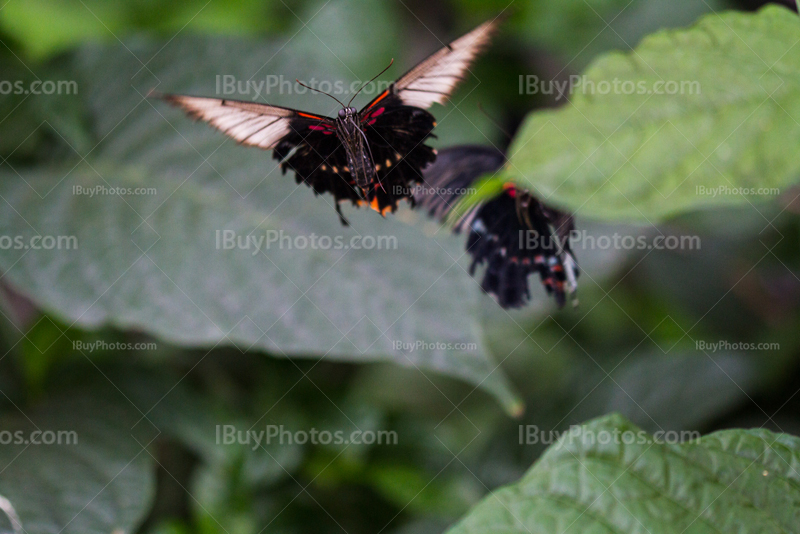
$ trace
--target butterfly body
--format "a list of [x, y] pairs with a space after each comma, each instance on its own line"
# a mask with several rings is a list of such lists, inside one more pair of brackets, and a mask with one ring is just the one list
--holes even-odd
[[358, 205], [367, 205], [382, 214], [394, 211], [400, 199], [414, 200], [409, 196], [413, 185], [423, 181], [421, 169], [435, 160], [435, 150], [424, 143], [435, 127], [435, 118], [425, 110], [403, 104], [390, 88], [383, 92], [359, 112], [352, 108], [342, 108], [336, 119], [304, 113], [292, 125], [292, 130], [274, 148], [273, 157], [279, 161], [283, 171], [294, 171], [297, 183], [309, 185], [317, 194], [330, 193], [340, 202], [348, 201]]
[[345, 150], [349, 166], [349, 173], [356, 186], [362, 190], [367, 190], [375, 180], [376, 176], [375, 163], [370, 150], [368, 141], [357, 110], [350, 106], [339, 111], [337, 121], [337, 134]]

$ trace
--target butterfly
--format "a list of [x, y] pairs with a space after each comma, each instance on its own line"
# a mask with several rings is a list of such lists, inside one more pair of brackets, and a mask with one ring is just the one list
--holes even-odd
[[273, 151], [273, 158], [279, 161], [282, 171], [294, 170], [297, 183], [308, 184], [316, 194], [331, 193], [336, 200], [336, 209], [343, 224], [348, 225], [339, 205], [347, 200], [356, 205], [368, 205], [382, 215], [396, 210], [399, 200], [406, 199], [413, 204], [412, 186], [422, 181], [422, 169], [436, 159], [436, 150], [425, 144], [437, 123], [427, 109], [436, 103], [445, 103], [480, 52], [487, 47], [500, 22], [499, 18], [483, 24], [436, 52], [404, 74], [359, 111], [350, 105], [353, 99], [346, 105], [331, 95], [342, 107], [335, 118], [261, 103], [173, 94], [155, 95], [182, 109], [193, 118], [205, 121], [241, 144]]
[[[518, 308], [524, 306], [530, 298], [528, 276], [537, 271], [547, 292], [554, 296], [559, 307], [563, 306], [568, 295], [574, 294], [577, 288], [578, 267], [570, 247], [570, 234], [574, 229], [574, 221], [571, 215], [548, 206], [526, 191], [513, 184], [504, 184], [502, 192], [496, 197], [477, 204], [458, 217], [453, 229], [457, 233], [468, 230], [466, 249], [473, 259], [469, 271], [473, 277], [478, 266], [486, 264], [481, 287], [483, 291], [493, 296], [502, 308]], [[429, 215], [443, 221], [478, 179], [499, 170], [506, 162], [505, 154], [495, 148], [475, 145], [462, 145], [441, 150], [436, 161], [424, 171], [424, 183], [416, 188], [415, 198], [420, 208], [428, 210]]]

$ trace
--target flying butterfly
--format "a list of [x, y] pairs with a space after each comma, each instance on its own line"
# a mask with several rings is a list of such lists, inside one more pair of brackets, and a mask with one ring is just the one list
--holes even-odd
[[[570, 234], [575, 227], [572, 216], [544, 204], [528, 192], [509, 182], [497, 197], [477, 204], [458, 217], [453, 229], [457, 233], [468, 230], [466, 249], [472, 258], [469, 274], [474, 276], [477, 267], [486, 264], [481, 287], [483, 291], [493, 296], [502, 308], [518, 308], [524, 306], [530, 298], [528, 276], [537, 271], [547, 292], [554, 296], [559, 307], [564, 305], [568, 295], [574, 294], [577, 288], [578, 267], [570, 247]], [[435, 162], [424, 173], [425, 182], [416, 188], [415, 198], [420, 208], [427, 209], [431, 216], [443, 220], [450, 214], [463, 195], [480, 177], [498, 171], [505, 163], [506, 159], [503, 153], [495, 148], [475, 145], [462, 145], [441, 150]]]
[[348, 200], [356, 205], [366, 204], [383, 215], [397, 208], [399, 200], [406, 199], [413, 204], [413, 186], [422, 181], [422, 169], [436, 159], [436, 151], [424, 143], [436, 125], [434, 117], [425, 110], [435, 103], [445, 103], [480, 52], [487, 47], [500, 22], [499, 18], [483, 24], [438, 51], [408, 71], [359, 111], [350, 105], [357, 94], [346, 105], [331, 95], [342, 107], [336, 118], [260, 103], [172, 94], [157, 96], [182, 109], [194, 118], [207, 122], [241, 144], [273, 151], [273, 158], [279, 161], [283, 172], [294, 170], [297, 183], [306, 183], [318, 194], [329, 192], [335, 197], [337, 211], [343, 224], [347, 225], [339, 204]]

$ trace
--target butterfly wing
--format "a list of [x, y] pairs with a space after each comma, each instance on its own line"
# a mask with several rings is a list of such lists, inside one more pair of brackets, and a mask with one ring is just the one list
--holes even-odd
[[348, 200], [354, 204], [360, 204], [362, 197], [350, 172], [347, 156], [344, 146], [336, 133], [336, 124], [327, 118], [325, 122], [293, 122], [290, 126], [290, 132], [280, 140], [273, 152], [273, 158], [279, 161], [283, 172], [294, 170], [296, 183], [306, 183], [314, 190], [315, 194], [330, 193], [334, 196], [338, 211], [340, 202]]
[[395, 210], [400, 199], [407, 199], [413, 203], [413, 186], [423, 180], [422, 169], [436, 159], [435, 150], [424, 143], [435, 127], [435, 118], [423, 109], [405, 105], [391, 90], [386, 90], [363, 109], [360, 113], [360, 121], [367, 138], [375, 167], [377, 182], [365, 193], [372, 208], [382, 213]]
[[182, 109], [190, 116], [196, 119], [205, 121], [241, 144], [266, 149], [274, 149], [282, 139], [292, 131], [313, 125], [321, 128], [334, 123], [331, 119], [287, 108], [258, 103], [224, 99], [167, 94], [158, 96], [167, 102]]
[[423, 180], [422, 170], [436, 159], [435, 151], [425, 143], [436, 124], [432, 115], [425, 110], [435, 103], [444, 103], [465, 75], [475, 58], [488, 45], [500, 22], [500, 18], [485, 23], [441, 49], [411, 69], [363, 108], [360, 113], [361, 122], [368, 138], [379, 182], [367, 194], [371, 206], [382, 213], [395, 210], [400, 199], [405, 198], [414, 203], [412, 188]]
[[273, 157], [279, 161], [284, 172], [288, 169], [295, 170], [297, 183], [306, 182], [317, 194], [328, 192], [334, 195], [336, 201], [349, 200], [355, 203], [360, 200], [348, 171], [345, 151], [336, 134], [336, 126], [333, 119], [288, 108], [252, 102], [180, 95], [160, 95], [162, 99], [182, 109], [194, 118], [205, 121], [241, 144], [258, 147], [266, 150], [273, 149]]
[[[531, 298], [527, 279], [530, 274], [537, 271], [548, 294], [553, 294], [559, 306], [563, 306], [567, 294], [574, 292], [578, 269], [570, 248], [569, 236], [574, 227], [572, 216], [544, 204], [527, 192], [509, 183], [499, 196], [474, 206], [457, 221], [454, 230], [468, 232], [466, 249], [473, 259], [469, 272], [473, 275], [478, 265], [486, 265], [481, 286], [484, 291], [494, 296], [503, 308], [517, 308], [522, 306]], [[435, 163], [425, 171], [425, 181], [416, 194], [417, 202], [436, 218], [443, 219], [456, 206], [465, 192], [483, 175], [496, 172], [505, 164], [505, 157], [500, 151], [490, 147], [465, 145], [442, 150]]]
[[464, 80], [469, 68], [476, 58], [488, 45], [503, 19], [499, 17], [482, 24], [470, 32], [450, 43], [418, 64], [398, 79], [393, 86], [393, 93], [406, 105], [426, 109], [435, 103], [444, 104], [459, 83]]

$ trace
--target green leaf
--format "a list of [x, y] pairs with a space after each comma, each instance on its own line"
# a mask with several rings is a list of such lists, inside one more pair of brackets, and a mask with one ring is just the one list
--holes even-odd
[[562, 532], [596, 532], [670, 534], [711, 532], [766, 533], [800, 532], [800, 475], [796, 469], [800, 460], [800, 439], [764, 430], [726, 430], [680, 444], [667, 444], [657, 441], [618, 415], [611, 415], [575, 428], [547, 451], [518, 483], [500, 490], [486, 498], [450, 530], [449, 534], [488, 532], [531, 534]]
[[[59, 166], [2, 171], [0, 193], [13, 208], [0, 213], [0, 234], [29, 240], [34, 235], [75, 237], [71, 249], [5, 248], [0, 253], [6, 280], [45, 309], [85, 329], [108, 325], [145, 331], [177, 344], [212, 348], [223, 343], [245, 350], [267, 350], [281, 357], [310, 357], [353, 362], [384, 360], [459, 377], [494, 394], [510, 413], [520, 411], [519, 402], [483, 346], [480, 316], [483, 295], [466, 272], [462, 238], [426, 239], [422, 229], [401, 222], [413, 218], [405, 211], [385, 220], [372, 211], [344, 209], [353, 227], [341, 228], [330, 198], [317, 196], [278, 171], [269, 153], [239, 146], [159, 102], [143, 98], [152, 89], [215, 95], [218, 74], [264, 82], [268, 73], [294, 78], [351, 82], [350, 57], [363, 54], [347, 47], [313, 55], [298, 52], [293, 43], [316, 38], [308, 32], [287, 44], [178, 37], [166, 46], [138, 41], [125, 47], [86, 48], [74, 60], [99, 144], [85, 162], [70, 160]], [[267, 96], [275, 104], [334, 112], [329, 101], [307, 94], [273, 94]], [[222, 232], [261, 239], [263, 248], [224, 250]], [[153, 188], [138, 194], [75, 194], [75, 188]], [[325, 236], [327, 245], [303, 248], [313, 236]], [[376, 23], [387, 20], [390, 12], [376, 5]], [[372, 70], [352, 62], [352, 69], [368, 75]], [[262, 242], [268, 237], [281, 238], [267, 249]], [[400, 341], [415, 346], [415, 351], [398, 348]], [[150, 58], [145, 68], [139, 58]]]
[[369, 470], [366, 477], [375, 488], [387, 499], [402, 509], [407, 508], [412, 512], [422, 515], [432, 515], [440, 517], [456, 518], [467, 510], [470, 504], [475, 502], [483, 489], [471, 474], [464, 476], [437, 476], [431, 479], [431, 474], [417, 467], [404, 465], [379, 465]]
[[557, 2], [546, 0], [530, 0], [524, 3], [512, 4], [503, 0], [456, 0], [455, 13], [467, 15], [470, 21], [478, 21], [496, 17], [500, 13], [513, 15], [512, 20], [507, 23], [504, 33], [511, 33], [527, 44], [525, 48], [526, 53], [533, 45], [549, 52], [555, 52], [565, 57], [566, 61], [578, 59], [586, 49], [602, 38], [605, 32], [612, 33], [608, 26], [627, 11], [634, 11], [644, 0], [564, 0]]
[[[560, 37], [563, 43], [560, 48], [569, 54], [563, 57], [569, 62], [568, 67], [574, 72], [579, 72], [585, 69], [599, 54], [613, 50], [629, 50], [644, 37], [659, 30], [684, 27], [691, 24], [701, 16], [709, 13], [720, 12], [731, 8], [732, 0], [706, 0], [699, 2], [695, 0], [674, 0], [667, 4], [659, 0], [637, 0], [616, 5], [617, 9], [610, 11], [599, 10], [597, 4], [592, 3], [589, 13], [595, 15], [599, 24], [592, 33], [584, 31], [580, 39], [571, 39], [574, 33], [568, 28], [563, 30]], [[604, 28], [607, 21], [608, 27]]]
[[225, 427], [231, 427], [246, 435], [248, 429], [255, 433], [264, 429], [252, 429], [252, 422], [232, 412], [214, 398], [205, 398], [188, 388], [178, 376], [165, 376], [163, 371], [156, 375], [124, 368], [120, 371], [108, 372], [107, 375], [124, 396], [146, 413], [147, 422], [157, 428], [163, 437], [172, 439], [195, 453], [209, 469], [210, 473], [241, 470], [242, 478], [252, 484], [264, 484], [275, 483], [295, 470], [299, 464], [302, 456], [300, 446], [265, 442], [262, 435], [260, 444], [254, 436], [245, 443], [228, 443], [224, 437]]
[[[744, 353], [710, 353], [669, 350], [671, 342], [659, 344], [668, 353], [636, 354], [626, 359], [611, 374], [613, 380], [605, 381], [580, 404], [596, 410], [592, 415], [614, 412], [621, 413], [649, 431], [701, 428], [730, 411], [734, 406], [745, 404], [763, 383], [765, 362]], [[588, 395], [581, 391], [578, 400]]]
[[563, 0], [559, 2], [541, 1], [529, 3], [531, 8], [523, 10], [524, 22], [520, 37], [539, 45], [547, 47], [548, 51], [557, 51], [569, 61], [577, 57], [606, 31], [607, 26], [628, 9], [633, 10], [641, 0], [592, 0], [588, 2], [581, 0]]
[[256, 0], [232, 0], [223, 6], [201, 0], [189, 0], [178, 5], [174, 5], [146, 0], [133, 0], [111, 3], [100, 0], [27, 0], [23, 2], [9, 1], [0, 12], [0, 28], [18, 41], [27, 55], [36, 58], [46, 57], [88, 41], [100, 41], [113, 42], [137, 31], [148, 30], [160, 31], [169, 38], [177, 33], [197, 31], [209, 33], [250, 34], [267, 29], [277, 29], [272, 24], [278, 16], [270, 5]]
[[[532, 113], [509, 150], [511, 156], [503, 179], [512, 179], [532, 189], [549, 201], [587, 217], [652, 223], [684, 211], [712, 205], [738, 205], [765, 201], [776, 196], [757, 190], [770, 187], [783, 191], [798, 180], [800, 160], [796, 147], [800, 141], [800, 55], [791, 51], [800, 39], [800, 19], [785, 7], [768, 6], [756, 14], [732, 13], [708, 15], [689, 30], [659, 32], [645, 39], [632, 53], [611, 53], [600, 58], [586, 73], [584, 81], [572, 92], [570, 104], [562, 109]], [[679, 94], [653, 94], [664, 82], [659, 91]]]
[[115, 32], [120, 32], [124, 24], [124, 11], [122, 3], [114, 4], [89, 1], [88, 5], [81, 6], [78, 2], [70, 2], [63, 0], [32, 0], [24, 2], [9, 2], [0, 14], [0, 27], [10, 35], [23, 44], [27, 54], [34, 57], [40, 57], [56, 51], [62, 50], [83, 40], [113, 39]]
[[3, 416], [0, 420], [3, 444], [0, 448], [0, 494], [12, 504], [27, 534], [107, 534], [113, 532], [131, 532], [143, 519], [150, 506], [155, 487], [155, 462], [145, 448], [154, 435], [153, 428], [135, 427], [138, 412], [129, 407], [118, 407], [104, 399], [84, 398], [50, 403], [35, 410]]

